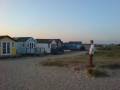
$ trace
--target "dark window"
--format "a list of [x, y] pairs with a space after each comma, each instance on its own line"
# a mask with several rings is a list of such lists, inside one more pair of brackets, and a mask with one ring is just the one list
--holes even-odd
[[7, 53], [10, 53], [10, 43], [7, 43]]
[[30, 43], [30, 48], [32, 48], [32, 43]]
[[33, 43], [31, 43], [31, 48], [35, 48], [35, 44]]
[[6, 54], [6, 43], [2, 43], [3, 50], [3, 54]]
[[33, 48], [33, 43], [31, 43], [31, 48]]
[[34, 44], [32, 42], [32, 48], [34, 48]]
[[0, 43], [0, 48], [1, 46], [1, 41]]

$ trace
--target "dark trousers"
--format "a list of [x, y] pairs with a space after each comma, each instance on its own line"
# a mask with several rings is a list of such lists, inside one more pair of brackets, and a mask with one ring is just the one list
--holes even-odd
[[94, 67], [93, 60], [93, 55], [89, 55], [89, 65], [90, 67]]

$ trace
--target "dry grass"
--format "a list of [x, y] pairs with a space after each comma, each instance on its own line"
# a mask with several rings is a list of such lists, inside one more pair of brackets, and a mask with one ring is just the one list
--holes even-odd
[[102, 65], [99, 67], [103, 68], [112, 69], [112, 70], [116, 69], [120, 69], [120, 64], [115, 63], [115, 64]]
[[[104, 49], [106, 50], [102, 49], [99, 49], [98, 52], [96, 52], [94, 59], [95, 64], [100, 65], [100, 66], [103, 65], [105, 66], [106, 64], [106, 66], [109, 65], [111, 66], [112, 64], [117, 67], [119, 65], [120, 65], [120, 46], [114, 46], [110, 48], [108, 49], [110, 50]], [[117, 63], [117, 66], [116, 65]]]
[[59, 66], [59, 67], [63, 66], [67, 66], [73, 64], [77, 64], [86, 63], [86, 61], [88, 57], [87, 57], [84, 55], [81, 56], [80, 54], [79, 56], [71, 57], [73, 56], [63, 58], [59, 58], [56, 60], [57, 59], [53, 60], [55, 59], [50, 60], [50, 59], [46, 61], [41, 62], [42, 65], [45, 66]]
[[[94, 58], [94, 63], [96, 67], [94, 68], [84, 68], [85, 71], [87, 76], [91, 78], [92, 77], [96, 78], [103, 77], [109, 77], [108, 73], [104, 70], [108, 69], [112, 69], [112, 70], [116, 69], [120, 69], [120, 47], [113, 47], [108, 50], [109, 49], [98, 49], [98, 50], [95, 55]], [[57, 58], [55, 59], [50, 59], [46, 61], [44, 61], [41, 63], [39, 64], [42, 64], [44, 66], [53, 66], [62, 67], [71, 65], [76, 64], [76, 65], [79, 64], [87, 64], [88, 62], [88, 55], [86, 54], [82, 55], [78, 55], [79, 54], [72, 56], [72, 55], [68, 57]]]
[[[99, 48], [94, 57], [94, 61], [95, 65], [103, 67], [100, 65], [104, 65], [103, 68], [107, 67], [120, 67], [120, 46], [114, 46], [110, 48], [109, 47], [109, 51], [108, 49]], [[73, 64], [78, 64], [76, 63], [81, 64], [87, 64], [88, 60], [88, 55], [84, 54], [85, 55], [76, 55], [72, 56], [72, 55], [68, 57], [58, 58], [54, 59], [50, 59], [46, 61], [43, 61], [41, 64], [45, 66], [59, 66], [59, 67], [68, 65]], [[111, 64], [115, 64], [113, 66], [111, 66]], [[116, 65], [117, 62], [118, 65]]]
[[96, 68], [87, 68], [86, 71], [87, 76], [89, 77], [93, 77], [97, 78], [102, 77], [109, 77], [109, 76], [106, 71]]

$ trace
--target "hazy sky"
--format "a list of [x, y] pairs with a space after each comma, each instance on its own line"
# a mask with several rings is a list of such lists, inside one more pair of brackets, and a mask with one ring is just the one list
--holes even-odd
[[0, 35], [5, 35], [7, 34], [13, 36], [31, 36], [37, 38], [60, 38], [65, 41], [72, 40], [80, 41], [78, 40], [87, 41], [93, 39], [97, 41], [120, 41], [120, 0], [0, 0]]

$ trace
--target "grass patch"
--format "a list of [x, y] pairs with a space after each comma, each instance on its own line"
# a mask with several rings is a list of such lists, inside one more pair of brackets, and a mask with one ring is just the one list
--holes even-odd
[[120, 69], [120, 64], [115, 63], [115, 64], [102, 65], [99, 67], [103, 68], [112, 69], [114, 70], [115, 69]]
[[55, 60], [51, 61], [53, 60], [49, 61], [45, 61], [40, 63], [44, 66], [56, 66], [60, 67], [67, 66], [73, 64], [78, 64], [85, 63], [79, 60], [73, 60], [75, 61], [71, 60], [65, 60], [67, 61], [63, 60], [59, 60], [61, 61], [57, 60], [59, 61]]
[[104, 77], [109, 77], [109, 76], [106, 71], [100, 69], [94, 68], [96, 69], [92, 68], [87, 68], [86, 72], [89, 78], [90, 77], [97, 77], [95, 78]]
[[[120, 63], [120, 46], [111, 46], [113, 47], [97, 49], [97, 52], [95, 53], [94, 60], [93, 60], [96, 66], [99, 66], [105, 68], [109, 68], [114, 69], [112, 68], [116, 69], [114, 68], [119, 69], [120, 67], [120, 65], [116, 65], [118, 63]], [[42, 64], [44, 66], [56, 66], [61, 67], [66, 66], [72, 64], [88, 64], [88, 62], [89, 56], [87, 54], [83, 55], [78, 55], [79, 54], [72, 56], [71, 54], [71, 56], [59, 58], [60, 57], [56, 58], [51, 59], [53, 58], [51, 58], [45, 61], [39, 63]], [[113, 65], [110, 63], [115, 63], [115, 65]]]
[[62, 58], [58, 58], [54, 60], [55, 59], [51, 60], [53, 59], [50, 59], [46, 61], [41, 62], [40, 64], [42, 64], [44, 66], [56, 66], [60, 67], [67, 66], [73, 64], [77, 64], [86, 63], [87, 58], [86, 60], [87, 57], [84, 55], [81, 56], [69, 57]]
[[96, 52], [96, 56], [99, 57], [103, 57], [116, 58], [120, 58], [120, 46], [112, 46], [111, 48], [110, 46], [108, 50], [108, 47], [104, 48], [106, 47], [102, 48], [98, 48], [98, 52]]
[[[108, 47], [104, 48], [106, 47], [102, 48], [98, 48], [96, 54], [95, 52], [94, 61], [97, 65], [102, 64], [106, 65], [110, 65], [114, 63], [120, 63], [120, 46], [110, 46], [108, 50]], [[117, 64], [117, 66], [118, 66], [118, 65]]]
[[66, 64], [61, 61], [48, 61], [40, 63], [44, 66], [55, 66], [62, 67], [66, 65]]

